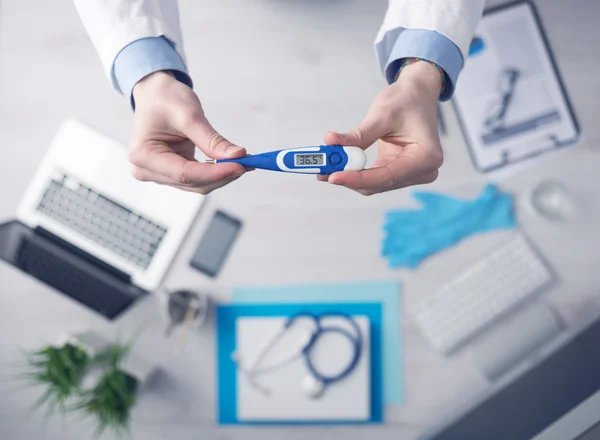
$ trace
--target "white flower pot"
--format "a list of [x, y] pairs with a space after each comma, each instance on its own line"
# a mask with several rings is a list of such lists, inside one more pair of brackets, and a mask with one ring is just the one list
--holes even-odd
[[105, 352], [110, 347], [111, 343], [101, 336], [94, 332], [89, 330], [62, 334], [57, 342], [57, 346], [62, 346], [66, 344], [71, 344], [80, 348], [86, 352], [90, 357], [95, 357]]
[[152, 364], [145, 359], [131, 352], [125, 355], [125, 356], [120, 365], [120, 369], [136, 379], [140, 387], [149, 379], [156, 370], [156, 366]]

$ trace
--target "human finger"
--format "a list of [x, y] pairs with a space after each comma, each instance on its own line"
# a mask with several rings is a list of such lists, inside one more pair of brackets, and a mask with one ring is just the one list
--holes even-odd
[[206, 185], [226, 179], [235, 175], [242, 175], [245, 171], [244, 167], [236, 163], [206, 164], [193, 160], [188, 160], [168, 148], [161, 151], [157, 151], [152, 148], [146, 148], [142, 147], [131, 152], [129, 158], [131, 163], [138, 169], [146, 170], [144, 172], [138, 171], [138, 176], [148, 178], [157, 174], [180, 185], [197, 187]]

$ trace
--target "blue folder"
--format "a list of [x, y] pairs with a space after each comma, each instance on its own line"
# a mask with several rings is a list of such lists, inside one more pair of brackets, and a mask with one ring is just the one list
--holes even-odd
[[[326, 424], [381, 423], [383, 419], [382, 372], [382, 360], [381, 337], [382, 313], [381, 304], [375, 303], [356, 303], [346, 304], [335, 303], [331, 304], [287, 304], [223, 305], [217, 306], [216, 312], [217, 364], [217, 418], [220, 424], [249, 424], [253, 425], [286, 424]], [[336, 312], [351, 315], [364, 315], [370, 320], [371, 372], [371, 419], [366, 422], [352, 422], [335, 420], [310, 422], [293, 420], [268, 422], [253, 422], [239, 421], [237, 415], [237, 373], [236, 366], [231, 357], [236, 348], [236, 320], [240, 317], [287, 317], [300, 312], [305, 312], [317, 314]]]

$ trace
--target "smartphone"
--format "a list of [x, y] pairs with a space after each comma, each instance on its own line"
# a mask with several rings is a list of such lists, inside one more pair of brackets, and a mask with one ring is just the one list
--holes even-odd
[[216, 277], [220, 271], [233, 245], [242, 226], [241, 221], [228, 215], [221, 211], [216, 211], [198, 245], [190, 261], [190, 266], [211, 277]]

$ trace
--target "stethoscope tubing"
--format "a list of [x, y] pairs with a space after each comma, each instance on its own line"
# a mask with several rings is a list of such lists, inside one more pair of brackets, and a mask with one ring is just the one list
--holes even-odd
[[[321, 325], [319, 318], [317, 317], [318, 330], [313, 335], [310, 342], [303, 348], [303, 355], [306, 366], [312, 376], [326, 386], [342, 380], [346, 377], [354, 370], [360, 359], [362, 351], [362, 332], [354, 320], [349, 317], [344, 316], [352, 325], [356, 335], [353, 335], [345, 329], [338, 327], [325, 327]], [[346, 368], [337, 374], [332, 376], [327, 376], [318, 372], [314, 365], [310, 354], [318, 338], [327, 333], [339, 333], [348, 339], [354, 347], [353, 356]]]

